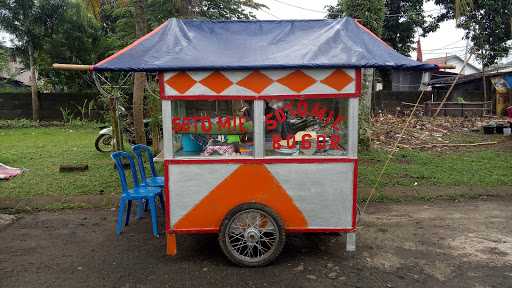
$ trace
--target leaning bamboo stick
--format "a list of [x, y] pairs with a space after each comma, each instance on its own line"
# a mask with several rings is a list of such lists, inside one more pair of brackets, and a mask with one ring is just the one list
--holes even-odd
[[496, 140], [491, 142], [487, 142], [471, 143], [436, 143], [423, 145], [413, 146], [400, 144], [398, 145], [399, 147], [410, 148], [425, 148], [440, 147], [444, 147], [463, 146], [472, 146], [489, 145], [493, 145], [497, 144]]
[[92, 65], [86, 65], [68, 64], [63, 64], [55, 63], [52, 66], [54, 69], [61, 70], [84, 71], [90, 71], [92, 67]]

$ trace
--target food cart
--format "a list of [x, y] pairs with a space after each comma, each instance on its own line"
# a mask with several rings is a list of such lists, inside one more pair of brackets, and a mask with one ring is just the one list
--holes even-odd
[[347, 233], [347, 250], [355, 250], [357, 195], [358, 100], [361, 94], [361, 72], [363, 68], [397, 68], [423, 70], [434, 69], [434, 65], [419, 63], [399, 54], [352, 18], [334, 20], [238, 21], [169, 20], [136, 42], [92, 67], [92, 71], [158, 72], [163, 115], [164, 154], [167, 254], [176, 254], [176, 233], [217, 233], [220, 246], [229, 259], [240, 265], [259, 266], [267, 264], [281, 253], [287, 233]]

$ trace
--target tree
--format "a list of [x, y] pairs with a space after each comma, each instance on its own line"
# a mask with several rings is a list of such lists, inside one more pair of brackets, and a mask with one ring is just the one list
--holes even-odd
[[365, 27], [366, 27], [376, 34], [381, 35], [383, 30], [385, 9], [384, 4], [385, 0], [371, 0], [367, 1], [349, 0], [340, 0], [335, 6], [327, 6], [327, 18], [334, 19], [346, 16], [362, 20]]
[[392, 47], [399, 52], [407, 56], [414, 49], [416, 31], [417, 33], [418, 29], [423, 36], [434, 31], [439, 27], [439, 21], [429, 21], [425, 15], [424, 10], [424, 0], [370, 0], [366, 1], [348, 0], [340, 0], [335, 6], [327, 6], [328, 18], [337, 18], [341, 16], [349, 16], [363, 20], [363, 24], [378, 35]]
[[39, 51], [37, 59], [37, 63], [38, 77], [44, 79], [44, 84], [54, 90], [71, 90], [76, 91], [94, 88], [89, 78], [80, 73], [72, 73], [56, 70], [50, 66], [54, 63], [63, 63], [86, 64], [94, 63], [99, 59], [101, 59], [103, 47], [106, 45], [102, 36], [101, 26], [95, 18], [89, 14], [85, 7], [81, 2], [73, 1], [69, 1], [65, 7], [62, 16], [53, 30], [52, 36], [51, 40], [45, 41], [39, 46]]
[[[134, 73], [133, 96], [133, 119], [134, 123], [135, 139], [136, 143], [142, 144], [146, 144], [145, 130], [144, 125], [144, 92], [146, 81], [146, 77], [145, 73]], [[141, 37], [145, 35], [147, 31], [147, 24], [145, 12], [145, 0], [135, 0], [135, 34], [137, 37]]]
[[39, 103], [37, 85], [37, 81], [36, 60], [39, 49], [44, 41], [48, 41], [57, 22], [62, 15], [66, 1], [52, 0], [0, 0], [0, 28], [15, 37], [15, 49], [28, 59], [31, 75], [32, 99], [33, 121], [39, 121]]
[[[473, 50], [478, 61], [485, 67], [496, 64], [499, 59], [507, 56], [511, 47], [510, 42], [512, 39], [512, 0], [478, 0], [468, 1], [459, 0], [456, 4], [453, 0], [435, 0], [435, 3], [444, 7], [446, 11], [437, 17], [439, 21], [444, 21], [452, 19], [457, 19], [457, 26], [465, 31], [465, 38], [470, 40], [473, 45]], [[459, 4], [461, 1], [465, 4]]]
[[410, 53], [415, 47], [416, 34], [419, 30], [420, 35], [424, 36], [438, 29], [440, 24], [436, 21], [428, 20], [424, 8], [424, 0], [386, 0], [386, 4], [387, 15], [384, 22], [384, 31], [382, 36], [384, 41], [391, 45], [397, 51], [405, 55], [410, 55]]

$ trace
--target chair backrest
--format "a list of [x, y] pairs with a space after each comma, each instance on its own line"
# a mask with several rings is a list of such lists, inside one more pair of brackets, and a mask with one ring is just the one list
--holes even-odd
[[141, 176], [142, 182], [145, 183], [146, 181], [146, 172], [144, 166], [143, 153], [145, 153], [149, 163], [151, 174], [152, 177], [156, 177], [157, 175], [155, 167], [153, 160], [153, 156], [152, 149], [149, 147], [145, 145], [141, 144], [138, 144], [131, 147], [133, 151], [136, 156]]
[[128, 159], [132, 176], [134, 187], [138, 187], [139, 185], [138, 177], [136, 167], [133, 158], [129, 153], [122, 151], [112, 152], [111, 157], [115, 163], [117, 171], [118, 172], [121, 184], [121, 189], [123, 193], [128, 193], [128, 185], [125, 170], [123, 164], [123, 159]]

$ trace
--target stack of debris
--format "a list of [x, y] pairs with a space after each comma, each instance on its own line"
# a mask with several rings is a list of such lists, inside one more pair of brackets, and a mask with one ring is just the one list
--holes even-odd
[[[426, 148], [443, 149], [453, 146], [470, 146], [490, 144], [496, 144], [496, 142], [479, 142], [464, 136], [478, 131], [481, 135], [482, 126], [490, 122], [490, 118], [486, 117], [461, 118], [447, 117], [440, 117], [436, 118], [426, 117], [413, 117], [400, 142], [399, 147], [404, 148]], [[373, 147], [387, 150], [392, 149], [407, 121], [409, 117], [398, 117], [391, 115], [380, 115], [372, 118], [370, 135]]]

